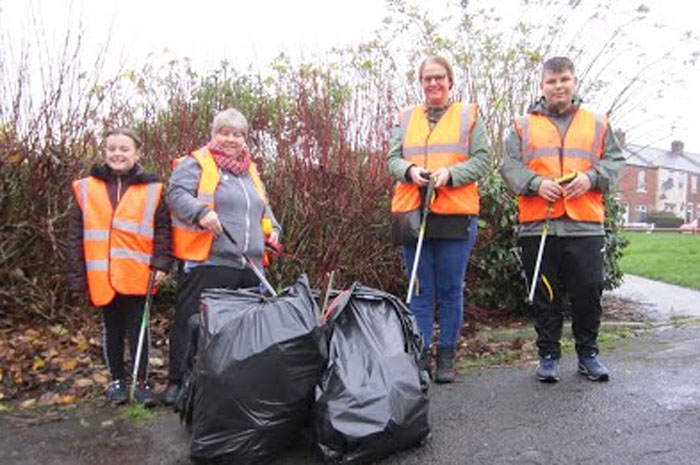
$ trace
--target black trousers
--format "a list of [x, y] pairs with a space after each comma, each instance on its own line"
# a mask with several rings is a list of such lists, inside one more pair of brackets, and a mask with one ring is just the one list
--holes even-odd
[[182, 381], [189, 336], [188, 319], [199, 310], [200, 296], [203, 290], [210, 288], [222, 288], [235, 289], [253, 287], [260, 283], [257, 277], [249, 268], [239, 269], [222, 266], [198, 266], [185, 273], [181, 274], [176, 293], [175, 314], [170, 329], [169, 358], [169, 382], [178, 384]]
[[[125, 347], [124, 340], [128, 337], [131, 360], [135, 360], [139, 335], [145, 300], [145, 296], [130, 296], [117, 294], [114, 300], [102, 308], [104, 325], [103, 342], [104, 355], [110, 370], [113, 380], [125, 380], [127, 375], [131, 374], [132, 370], [126, 373], [124, 365], [124, 351]], [[148, 374], [148, 348], [150, 344], [150, 332], [146, 331], [144, 338], [138, 375], [140, 379], [146, 379]]]
[[[537, 344], [540, 357], [550, 355], [559, 359], [561, 354], [560, 341], [562, 332], [564, 295], [568, 295], [572, 311], [572, 330], [578, 355], [598, 354], [597, 339], [602, 311], [600, 302], [603, 285], [604, 236], [572, 237], [548, 236], [546, 242], [540, 269], [540, 273], [534, 297], [534, 321], [537, 334]], [[541, 236], [521, 237], [522, 257], [529, 283], [531, 282]]]

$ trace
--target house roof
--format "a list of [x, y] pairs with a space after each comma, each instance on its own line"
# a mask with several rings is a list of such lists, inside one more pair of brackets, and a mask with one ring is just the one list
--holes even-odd
[[673, 153], [669, 150], [631, 144], [627, 144], [623, 149], [623, 153], [626, 159], [626, 164], [635, 166], [654, 167], [658, 167], [700, 174], [700, 154], [684, 152], [680, 154]]

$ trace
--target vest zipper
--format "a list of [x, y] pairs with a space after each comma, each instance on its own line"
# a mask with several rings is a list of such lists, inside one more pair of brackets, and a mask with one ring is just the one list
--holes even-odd
[[576, 112], [574, 112], [569, 120], [565, 129], [564, 129], [563, 133], [559, 130], [559, 126], [554, 122], [550, 116], [546, 116], [550, 122], [557, 130], [560, 136], [559, 157], [560, 171], [559, 176], [564, 176], [564, 166], [563, 159], [565, 138], [572, 123], [576, 115]]

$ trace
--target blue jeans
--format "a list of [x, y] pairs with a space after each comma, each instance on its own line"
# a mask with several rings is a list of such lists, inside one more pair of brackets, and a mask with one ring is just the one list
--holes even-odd
[[[423, 337], [424, 347], [431, 346], [434, 316], [435, 302], [439, 304], [439, 325], [440, 331], [438, 345], [442, 347], [456, 347], [463, 320], [464, 308], [463, 288], [470, 255], [476, 240], [478, 226], [476, 216], [471, 219], [468, 239], [462, 240], [440, 239], [424, 239], [417, 274], [417, 278], [410, 306]], [[404, 258], [410, 279], [417, 243], [403, 245]]]

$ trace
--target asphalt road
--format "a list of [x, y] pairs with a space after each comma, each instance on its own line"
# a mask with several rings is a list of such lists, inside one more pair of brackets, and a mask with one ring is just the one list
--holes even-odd
[[[610, 383], [594, 383], [577, 374], [574, 356], [569, 354], [562, 361], [562, 380], [554, 385], [539, 384], [533, 376], [534, 366], [488, 369], [462, 374], [456, 384], [430, 387], [432, 436], [423, 446], [397, 454], [381, 462], [385, 464], [486, 464], [491, 465], [522, 464], [695, 465], [700, 463], [700, 326], [696, 323], [682, 328], [658, 328], [622, 341], [602, 354], [612, 373]], [[52, 412], [34, 418], [29, 414], [0, 414], [0, 463], [9, 465], [54, 464], [188, 464], [188, 437], [177, 416], [160, 408], [153, 422], [145, 427], [119, 418], [119, 410], [97, 404], [80, 406], [77, 410]], [[303, 440], [298, 448], [281, 456], [273, 465], [295, 465], [321, 463]]]

